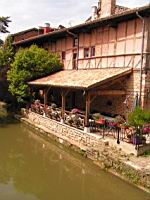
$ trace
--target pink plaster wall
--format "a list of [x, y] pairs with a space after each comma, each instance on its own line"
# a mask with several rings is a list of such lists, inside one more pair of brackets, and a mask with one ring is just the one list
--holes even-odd
[[[91, 69], [96, 68], [119, 67], [132, 67], [135, 69], [140, 69], [141, 63], [141, 58], [142, 32], [142, 24], [141, 20], [137, 19], [136, 20], [132, 20], [120, 23], [117, 28], [107, 27], [100, 27], [91, 31], [90, 33], [79, 33], [79, 52], [78, 69]], [[66, 52], [66, 58], [64, 61], [64, 68], [72, 70], [73, 56], [73, 52], [76, 51], [77, 53], [77, 47], [73, 47], [73, 37], [69, 36], [63, 39], [59, 39], [56, 43], [49, 45], [49, 50], [61, 54], [62, 50]], [[128, 81], [127, 88], [127, 95], [130, 95], [130, 104], [132, 105], [136, 94], [139, 90], [139, 82], [140, 75], [138, 71], [132, 75]], [[143, 106], [148, 109], [150, 109], [150, 100], [146, 100], [146, 92], [150, 87], [150, 74], [148, 74], [143, 82], [143, 92], [142, 96]], [[150, 52], [150, 43], [147, 42], [150, 40], [150, 25], [149, 18], [146, 19], [145, 35], [144, 48], [144, 52]], [[95, 45], [95, 57], [84, 58], [84, 48], [90, 48]], [[121, 113], [123, 108], [118, 106], [125, 100], [121, 98], [117, 101], [119, 102], [117, 106], [113, 112], [117, 111]], [[147, 67], [150, 68], [150, 62], [144, 54], [144, 66], [147, 62]], [[149, 40], [148, 37], [148, 28], [149, 30]], [[113, 100], [115, 103], [116, 99]]]
[[[128, 21], [122, 22], [118, 24], [117, 28], [107, 27], [101, 27], [94, 29], [89, 33], [79, 33], [79, 52], [78, 69], [98, 68], [117, 67], [132, 67], [138, 69], [141, 65], [141, 57], [140, 52], [141, 54], [142, 36], [142, 23], [140, 19], [136, 19]], [[73, 67], [72, 62], [73, 64], [73, 52], [76, 51], [77, 53], [77, 47], [73, 47], [73, 37], [68, 35], [67, 38], [59, 39], [55, 42], [49, 44], [49, 51], [56, 52], [61, 56], [62, 51], [66, 51], [66, 57], [64, 61], [64, 69], [72, 69]], [[84, 58], [84, 48], [89, 48], [89, 52], [92, 46], [95, 46], [95, 57], [88, 56], [88, 58]], [[148, 35], [147, 32], [149, 25], [148, 19], [146, 19], [145, 39], [144, 48], [144, 52], [146, 52], [147, 48]]]
[[[88, 46], [89, 47], [95, 44], [96, 52], [96, 57], [95, 68], [108, 67], [129, 67], [140, 68], [140, 62], [141, 56], [140, 58], [142, 39], [142, 32], [141, 34], [142, 26], [141, 22], [138, 18], [137, 20], [133, 20], [125, 22], [120, 23], [116, 29], [112, 28], [105, 27], [103, 28], [99, 28], [92, 31], [91, 34], [81, 34], [80, 39], [79, 66], [80, 70], [82, 68], [86, 68], [88, 67], [93, 68], [93, 64], [89, 64], [92, 63], [94, 58], [89, 57], [88, 61], [89, 65], [87, 65], [87, 59], [85, 60], [83, 56], [83, 48]], [[146, 51], [146, 48], [147, 34], [145, 31], [145, 46], [144, 51]], [[99, 61], [97, 61], [97, 58], [99, 58]]]

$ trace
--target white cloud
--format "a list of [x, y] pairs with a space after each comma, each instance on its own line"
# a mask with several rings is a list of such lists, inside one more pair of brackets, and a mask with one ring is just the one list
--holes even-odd
[[[88, 18], [90, 14], [91, 6], [97, 4], [98, 0], [83, 0], [85, 1], [77, 0], [41, 0], [14, 0], [0, 0], [0, 15], [3, 16], [10, 16], [12, 21], [9, 28], [10, 32], [12, 33], [40, 25], [42, 25], [46, 22], [50, 22], [53, 26], [57, 26], [60, 24], [66, 25], [67, 26], [70, 21], [73, 25], [74, 23], [83, 21], [87, 18]], [[118, 0], [117, 3], [125, 6], [134, 7], [141, 6], [145, 4], [150, 3], [150, 0]]]
[[150, 3], [150, 0], [131, 0], [133, 1], [129, 0], [125, 1], [127, 0], [118, 0], [118, 4], [119, 3], [123, 5], [129, 7], [133, 7], [131, 8], [136, 7], [143, 6], [144, 5]]

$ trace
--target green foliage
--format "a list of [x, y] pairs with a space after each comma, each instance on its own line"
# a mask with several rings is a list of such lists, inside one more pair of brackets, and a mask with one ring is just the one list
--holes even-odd
[[6, 109], [0, 109], [0, 121], [6, 118], [7, 117], [7, 113]]
[[4, 45], [3, 44], [3, 40], [1, 38], [0, 40], [0, 46]]
[[3, 33], [9, 33], [9, 31], [7, 29], [8, 25], [11, 21], [9, 18], [11, 17], [0, 17], [0, 32]]
[[12, 44], [13, 40], [11, 36], [8, 36], [5, 41], [0, 47], [0, 95], [1, 99], [5, 101], [9, 101], [11, 100], [11, 96], [9, 92], [8, 91], [7, 73], [7, 72], [9, 69], [10, 65], [13, 61], [14, 55], [14, 49]]
[[145, 151], [143, 155], [145, 157], [149, 157], [150, 155], [150, 151]]
[[92, 116], [93, 119], [97, 121], [101, 118], [101, 114], [99, 113], [94, 113]]
[[137, 107], [133, 112], [129, 113], [128, 117], [128, 121], [130, 125], [135, 127], [136, 128], [140, 127], [138, 128], [140, 128], [146, 123], [150, 122], [150, 113], [146, 112], [148, 111], [144, 111], [139, 107]]
[[14, 49], [12, 44], [13, 40], [11, 36], [8, 36], [5, 41], [4, 43], [0, 48], [0, 70], [2, 70], [9, 67], [10, 63], [12, 63], [14, 56]]
[[39, 48], [35, 45], [33, 45], [29, 48], [21, 49], [16, 53], [13, 64], [11, 66], [10, 70], [8, 71], [7, 78], [10, 83], [9, 87], [9, 91], [13, 94], [12, 95], [16, 96], [18, 102], [23, 102], [25, 98], [29, 97], [30, 93], [29, 88], [27, 82], [37, 78], [42, 77], [55, 72], [61, 70], [63, 65], [62, 64], [59, 59], [58, 55], [54, 54], [50, 54], [45, 50], [41, 48]]

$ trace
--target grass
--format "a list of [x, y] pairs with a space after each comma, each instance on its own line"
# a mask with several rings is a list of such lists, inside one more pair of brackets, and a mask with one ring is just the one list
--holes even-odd
[[143, 155], [145, 157], [149, 157], [150, 155], [150, 151], [145, 151]]

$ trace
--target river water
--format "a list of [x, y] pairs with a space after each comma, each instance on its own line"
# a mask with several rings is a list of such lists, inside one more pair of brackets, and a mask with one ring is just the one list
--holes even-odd
[[25, 126], [21, 124], [13, 124], [0, 127], [0, 200], [150, 200], [150, 195], [128, 183], [102, 170], [95, 166], [89, 161], [59, 145], [52, 142], [51, 143], [47, 142], [35, 134]]

